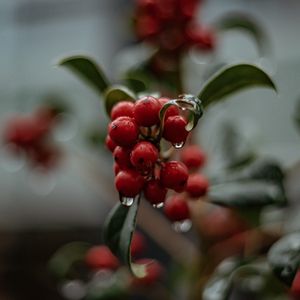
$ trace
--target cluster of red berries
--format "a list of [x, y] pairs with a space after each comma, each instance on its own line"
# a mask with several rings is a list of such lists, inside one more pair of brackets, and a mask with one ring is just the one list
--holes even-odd
[[137, 4], [135, 16], [135, 27], [136, 33], [139, 39], [148, 42], [157, 46], [164, 51], [181, 52], [186, 49], [195, 46], [205, 50], [209, 50], [213, 49], [215, 42], [214, 36], [211, 30], [203, 27], [195, 22], [195, 16], [200, 0], [137, 0]]
[[[174, 222], [180, 222], [190, 218], [189, 210], [186, 198], [196, 199], [205, 195], [208, 188], [208, 180], [203, 176], [193, 172], [203, 166], [205, 159], [204, 152], [197, 146], [188, 146], [181, 151], [180, 161], [168, 161], [161, 155], [161, 137], [174, 145], [184, 145], [189, 133], [186, 129], [188, 122], [180, 113], [179, 107], [171, 104], [166, 110], [162, 127], [159, 115], [162, 108], [170, 99], [164, 98], [157, 98], [146, 96], [134, 102], [122, 101], [115, 105], [111, 112], [111, 123], [109, 124], [106, 145], [113, 154], [115, 162], [114, 168], [115, 174], [115, 185], [120, 194], [121, 202], [126, 205], [131, 205], [135, 197], [143, 192], [145, 199], [154, 206], [158, 207], [165, 206], [164, 210], [167, 217]], [[172, 190], [175, 194], [166, 200], [168, 190]]]
[[[158, 281], [162, 277], [163, 273], [163, 268], [159, 262], [155, 260], [151, 259], [143, 258], [137, 258], [142, 256], [146, 246], [145, 238], [141, 233], [135, 232], [132, 239], [131, 246], [131, 255], [133, 258], [135, 264], [145, 264], [147, 269], [146, 276], [141, 278], [133, 278], [132, 283], [134, 285], [144, 285], [148, 286], [153, 284]], [[113, 255], [113, 254], [107, 246], [101, 245], [91, 247], [87, 252], [85, 256], [85, 262], [88, 267], [94, 271], [103, 270], [113, 271], [117, 271], [120, 267], [120, 263], [117, 257]]]
[[15, 116], [8, 121], [4, 133], [4, 142], [9, 145], [11, 150], [15, 155], [25, 154], [29, 162], [34, 166], [42, 167], [48, 169], [55, 166], [61, 154], [57, 146], [53, 142], [50, 137], [50, 134], [56, 119], [57, 114], [56, 110], [49, 107], [40, 107], [32, 116], [20, 116], [22, 115]]

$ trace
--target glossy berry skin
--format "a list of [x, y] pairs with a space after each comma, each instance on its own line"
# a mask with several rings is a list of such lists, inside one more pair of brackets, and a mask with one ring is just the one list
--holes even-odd
[[113, 154], [115, 162], [117, 163], [120, 169], [125, 169], [132, 168], [132, 166], [130, 160], [130, 154], [131, 150], [130, 149], [118, 146], [117, 146], [114, 151]]
[[165, 163], [161, 170], [160, 177], [161, 182], [164, 187], [167, 188], [172, 189], [178, 192], [181, 192], [185, 189], [187, 182], [189, 176], [187, 167], [182, 163], [177, 161], [172, 161]]
[[145, 259], [140, 259], [135, 261], [136, 264], [146, 264], [146, 276], [139, 278], [138, 277], [134, 278], [133, 284], [137, 286], [150, 286], [154, 284], [159, 280], [160, 280], [163, 275], [164, 271], [163, 267], [161, 265], [158, 261], [152, 259], [148, 259], [144, 258]]
[[175, 195], [167, 199], [165, 203], [164, 210], [165, 215], [173, 222], [178, 222], [186, 220], [190, 218], [190, 214], [188, 205], [183, 196], [179, 195]]
[[[164, 115], [165, 121], [168, 117], [175, 116], [179, 115], [179, 108], [177, 106], [173, 105], [172, 105], [170, 106], [169, 106], [165, 113], [165, 117]], [[171, 100], [168, 98], [159, 98], [159, 101], [161, 105], [161, 108], [164, 107], [162, 106]]]
[[121, 170], [120, 166], [116, 163], [114, 163], [113, 168], [115, 176], [121, 171]]
[[298, 270], [294, 279], [292, 283], [291, 290], [290, 290], [293, 297], [296, 297], [293, 299], [300, 299], [300, 270]]
[[144, 237], [141, 233], [137, 232], [136, 231], [133, 235], [131, 243], [131, 254], [133, 257], [140, 256], [144, 251], [146, 247], [146, 242]]
[[172, 116], [165, 119], [165, 120], [163, 132], [163, 136], [165, 139], [173, 144], [176, 144], [185, 142], [189, 132], [185, 129], [187, 122], [182, 116]]
[[154, 180], [154, 179], [147, 182], [144, 188], [144, 195], [147, 201], [151, 203], [152, 205], [156, 205], [162, 203], [164, 203], [166, 197], [167, 191], [167, 189], [163, 187], [160, 181], [158, 180]]
[[142, 191], [144, 183], [144, 179], [140, 174], [140, 173], [134, 170], [122, 170], [116, 175], [115, 180], [115, 184], [116, 188], [122, 196], [127, 197], [134, 197], [136, 196]]
[[134, 103], [129, 101], [123, 101], [119, 102], [115, 105], [113, 107], [111, 111], [111, 120], [114, 120], [118, 118], [118, 117], [125, 116], [133, 118], [134, 117], [133, 112], [134, 107]]
[[186, 165], [189, 170], [196, 170], [200, 168], [205, 164], [206, 158], [205, 154], [198, 145], [191, 145], [183, 148], [180, 154], [180, 160]]
[[113, 141], [109, 135], [107, 135], [105, 140], [105, 144], [107, 148], [110, 152], [114, 152], [114, 151], [117, 146], [115, 142]]
[[118, 259], [114, 256], [108, 247], [104, 246], [94, 246], [88, 250], [85, 257], [85, 261], [88, 266], [93, 269], [96, 270], [102, 269], [115, 270], [119, 267], [119, 263]]
[[109, 135], [114, 142], [118, 145], [120, 146], [127, 147], [131, 146], [136, 143], [137, 139], [138, 139], [139, 131], [138, 127], [136, 123], [133, 118], [127, 117], [119, 117], [110, 123], [109, 126], [108, 131], [109, 129]]
[[197, 198], [202, 197], [206, 195], [208, 190], [209, 184], [208, 180], [203, 175], [199, 174], [191, 174], [188, 179], [186, 188], [186, 192], [188, 193], [191, 198]]
[[132, 164], [137, 170], [144, 171], [151, 170], [156, 162], [158, 158], [158, 149], [151, 143], [146, 141], [142, 141], [135, 145], [132, 151], [130, 156], [130, 160]]
[[134, 117], [138, 125], [144, 127], [150, 127], [159, 124], [160, 120], [159, 119], [159, 113], [161, 106], [159, 102], [156, 98], [149, 96], [148, 96], [138, 100], [135, 104], [134, 111]]

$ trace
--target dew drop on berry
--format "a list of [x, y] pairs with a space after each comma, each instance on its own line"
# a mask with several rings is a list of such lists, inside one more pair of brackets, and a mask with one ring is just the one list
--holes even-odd
[[185, 142], [184, 141], [179, 143], [174, 143], [173, 146], [175, 149], [180, 149], [184, 146]]
[[132, 206], [132, 205], [134, 202], [135, 198], [131, 197], [127, 197], [120, 195], [120, 200], [121, 204], [128, 207]]
[[173, 229], [177, 232], [182, 233], [187, 232], [191, 229], [192, 225], [192, 223], [190, 219], [186, 219], [186, 220], [174, 222], [173, 225]]
[[153, 204], [152, 206], [155, 208], [160, 208], [164, 207], [164, 202], [160, 202], [162, 203]]

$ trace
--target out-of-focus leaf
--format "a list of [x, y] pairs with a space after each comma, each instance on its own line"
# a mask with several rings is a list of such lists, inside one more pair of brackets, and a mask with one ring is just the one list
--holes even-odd
[[132, 236], [136, 226], [136, 218], [140, 201], [140, 198], [134, 200], [133, 204], [129, 207], [119, 204], [116, 205], [107, 217], [104, 228], [104, 239], [105, 243], [118, 258], [126, 265], [127, 265], [133, 274], [138, 277], [144, 277], [146, 274], [146, 265], [132, 263], [131, 258], [130, 248], [131, 244]]
[[215, 103], [232, 94], [241, 90], [252, 87], [263, 87], [270, 88], [276, 91], [276, 88], [274, 83], [267, 73], [258, 67], [254, 65], [248, 64], [236, 64], [222, 69], [210, 79], [205, 83], [198, 96], [202, 103], [205, 108], [209, 105]]
[[82, 242], [74, 242], [65, 245], [56, 251], [50, 260], [48, 264], [49, 269], [51, 273], [60, 279], [65, 279], [69, 274], [71, 270], [73, 265], [78, 262], [83, 261], [87, 251], [91, 246], [90, 244]]
[[150, 87], [152, 79], [148, 73], [145, 70], [141, 69], [130, 69], [124, 76], [124, 80], [127, 86], [136, 93], [138, 94], [150, 89]]
[[61, 59], [57, 65], [65, 67], [69, 69], [94, 88], [102, 95], [106, 90], [110, 84], [103, 72], [97, 64], [92, 58], [86, 56], [81, 55], [71, 56]]
[[117, 85], [113, 86], [111, 86], [105, 93], [105, 106], [107, 114], [110, 115], [110, 113], [114, 105], [121, 101], [130, 101], [134, 102], [136, 100], [136, 96], [132, 91], [127, 88], [123, 86]]
[[300, 265], [300, 233], [294, 233], [283, 237], [272, 246], [268, 254], [268, 260], [276, 276], [289, 286], [291, 285], [295, 276]]
[[257, 45], [258, 49], [260, 53], [263, 57], [267, 56], [270, 52], [271, 47], [270, 46], [270, 42], [266, 33], [262, 27], [258, 24], [257, 20], [250, 17], [241, 13], [230, 13], [223, 16], [215, 22], [214, 27], [218, 31], [222, 32], [230, 30], [242, 30], [250, 34], [253, 38]]

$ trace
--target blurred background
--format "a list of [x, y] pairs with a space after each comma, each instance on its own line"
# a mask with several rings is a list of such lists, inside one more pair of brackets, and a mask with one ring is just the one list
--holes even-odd
[[[9, 117], [17, 113], [29, 113], [42, 104], [47, 97], [62, 99], [69, 109], [63, 120], [55, 129], [54, 138], [63, 148], [64, 157], [59, 167], [46, 174], [32, 171], [22, 160], [16, 160], [2, 144], [0, 156], [0, 279], [0, 299], [42, 299], [60, 299], [54, 283], [46, 273], [45, 266], [51, 254], [60, 246], [69, 241], [84, 240], [99, 244], [101, 240], [101, 226], [108, 211], [119, 198], [113, 187], [112, 158], [105, 149], [92, 147], [86, 140], [90, 128], [98, 127], [100, 131], [105, 132], [108, 119], [103, 111], [101, 99], [79, 80], [64, 70], [56, 67], [56, 62], [66, 54], [89, 54], [97, 60], [110, 77], [115, 78], [119, 67], [120, 53], [134, 44], [129, 22], [133, 1], [126, 0], [1, 0], [0, 5], [0, 86], [1, 102], [0, 121], [3, 129]], [[216, 109], [211, 109], [204, 118], [200, 133], [204, 148], [209, 146], [209, 133], [215, 118], [233, 118], [260, 152], [278, 158], [286, 168], [292, 166], [299, 158], [299, 139], [292, 120], [296, 103], [300, 95], [300, 57], [299, 20], [300, 2], [296, 0], [228, 0], [206, 0], [198, 16], [207, 25], [225, 12], [240, 11], [255, 17], [268, 33], [272, 46], [270, 57], [259, 57], [251, 39], [239, 32], [226, 33], [220, 37], [218, 52], [225, 62], [253, 62], [259, 64], [273, 76], [279, 91], [278, 96], [266, 90], [251, 90], [237, 95]], [[190, 93], [196, 93], [200, 88], [196, 78], [200, 71], [196, 67], [187, 71], [187, 80]], [[191, 56], [186, 64], [206, 64], [205, 59], [199, 60]]]

